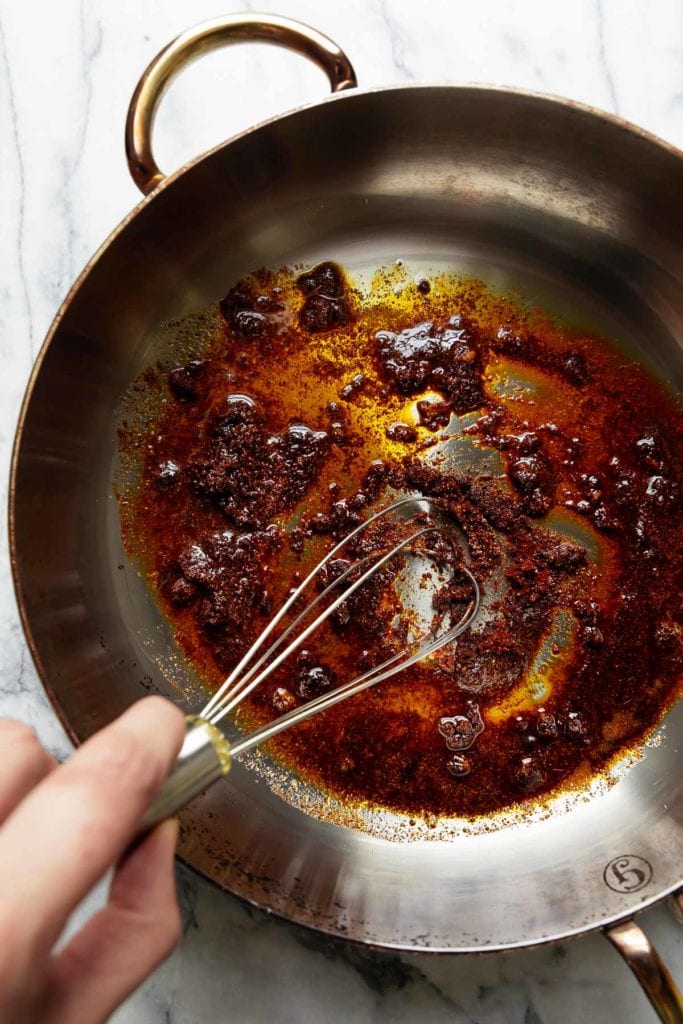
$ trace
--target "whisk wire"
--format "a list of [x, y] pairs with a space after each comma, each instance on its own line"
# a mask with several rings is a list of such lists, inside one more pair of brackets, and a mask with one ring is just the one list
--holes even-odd
[[[325, 566], [355, 538], [379, 519], [409, 505], [416, 506], [420, 514], [433, 511], [429, 501], [418, 496], [409, 496], [400, 499], [363, 522], [333, 547], [293, 591], [253, 645], [248, 649], [220, 688], [206, 705], [200, 717], [187, 717], [188, 731], [171, 773], [141, 820], [140, 834], [177, 812], [192, 799], [224, 775], [230, 768], [231, 760], [288, 728], [390, 677], [427, 657], [455, 639], [472, 624], [479, 611], [480, 591], [476, 579], [466, 566], [458, 566], [472, 584], [473, 597], [461, 619], [453, 626], [451, 613], [442, 611], [433, 617], [429, 632], [415, 638], [415, 631], [408, 631], [405, 646], [350, 681], [282, 715], [274, 721], [230, 745], [216, 725], [242, 699], [298, 648], [335, 610], [395, 556], [427, 534], [434, 533], [456, 549], [453, 531], [448, 525], [411, 526], [411, 535], [390, 547], [359, 558], [323, 588], [300, 613], [294, 612], [294, 621], [260, 653], [271, 635], [306, 589], [321, 573]], [[370, 565], [332, 601], [292, 640], [292, 634], [341, 585], [370, 561]], [[419, 556], [430, 556], [438, 562], [440, 557], [439, 545], [435, 543], [433, 551], [419, 550]], [[417, 518], [412, 515], [405, 523]]]
[[[375, 514], [352, 530], [328, 552], [299, 585], [294, 589], [251, 647], [233, 669], [221, 686], [207, 703], [201, 713], [202, 717], [208, 720], [225, 699], [232, 699], [232, 687], [237, 679], [240, 690], [244, 677], [251, 678], [251, 674], [261, 665], [268, 656], [268, 652], [260, 659], [258, 665], [252, 668], [251, 673], [247, 666], [301, 595], [326, 565], [350, 543], [358, 534], [367, 530], [374, 522], [406, 505], [423, 502], [420, 496], [411, 495], [400, 499]], [[350, 595], [347, 590], [343, 599]], [[340, 583], [338, 578], [335, 583]]]
[[[470, 626], [479, 609], [480, 593], [477, 581], [467, 568], [462, 568], [473, 584], [474, 597], [458, 623], [442, 635], [420, 643], [411, 655], [400, 650], [379, 665], [373, 667], [351, 681], [307, 703], [301, 707], [293, 709], [231, 746], [232, 757], [236, 757], [294, 725], [298, 724], [348, 698], [386, 680], [432, 654], [454, 640]], [[227, 708], [219, 711], [211, 720], [215, 724], [229, 712]]]
[[[231, 690], [226, 691], [211, 713], [211, 720], [215, 723], [237, 705], [283, 662], [289, 658], [337, 609], [388, 562], [423, 535], [434, 531], [436, 527], [424, 527], [400, 542], [371, 564], [369, 568], [341, 594], [324, 609], [316, 619], [303, 629], [290, 644], [270, 661], [269, 659], [312, 611], [357, 568], [359, 562], [353, 565], [324, 589], [293, 621], [274, 642], [251, 669], [247, 669], [244, 675]], [[252, 657], [257, 652], [263, 641], [263, 633], [251, 649]], [[266, 663], [266, 667], [257, 672]]]

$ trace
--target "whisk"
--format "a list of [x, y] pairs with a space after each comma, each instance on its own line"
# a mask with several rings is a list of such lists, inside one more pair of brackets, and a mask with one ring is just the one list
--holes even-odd
[[[471, 598], [461, 618], [454, 624], [448, 615], [437, 616], [429, 631], [406, 641], [406, 645], [381, 662], [350, 681], [287, 712], [231, 745], [217, 725], [246, 697], [301, 646], [337, 609], [391, 561], [415, 548], [417, 540], [432, 535], [448, 545], [459, 555], [466, 543], [456, 524], [429, 500], [415, 495], [400, 498], [353, 529], [320, 561], [290, 595], [198, 716], [187, 717], [187, 734], [172, 771], [143, 819], [142, 829], [147, 830], [179, 810], [229, 771], [232, 759], [238, 758], [259, 744], [427, 658], [452, 641], [471, 625], [479, 610], [480, 590], [473, 573], [458, 560], [457, 571], [467, 577], [472, 589]], [[362, 541], [370, 528], [385, 516], [410, 526], [408, 535], [356, 559], [339, 575], [328, 583], [325, 568], [354, 542]], [[300, 613], [296, 610], [304, 593], [323, 586]], [[293, 619], [278, 635], [277, 629], [289, 615]], [[437, 551], [419, 553], [439, 560]]]

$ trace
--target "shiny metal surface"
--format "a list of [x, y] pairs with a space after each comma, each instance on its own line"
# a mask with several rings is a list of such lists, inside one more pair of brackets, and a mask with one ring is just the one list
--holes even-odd
[[607, 928], [605, 934], [622, 956], [635, 975], [647, 995], [660, 1020], [665, 1024], [683, 1024], [683, 997], [666, 966], [662, 961], [643, 930], [632, 919]]
[[274, 15], [266, 16], [238, 14], [214, 19], [191, 28], [176, 38], [155, 57], [141, 77], [130, 104], [125, 131], [126, 152], [131, 176], [144, 195], [152, 191], [164, 178], [154, 159], [151, 138], [156, 110], [163, 94], [175, 75], [187, 65], [213, 49], [241, 42], [262, 42], [294, 50], [318, 65], [327, 76], [333, 93], [355, 87], [357, 83], [355, 73], [347, 57], [332, 40], [311, 27], [296, 21]]
[[[11, 549], [19, 604], [33, 656], [59, 714], [73, 737], [82, 740], [152, 687], [192, 708], [201, 702], [201, 682], [178, 659], [167, 628], [122, 551], [117, 510], [111, 491], [118, 398], [140, 369], [158, 358], [158, 326], [217, 300], [238, 276], [256, 267], [331, 258], [356, 271], [401, 257], [419, 268], [452, 266], [522, 290], [550, 308], [579, 311], [676, 387], [683, 381], [683, 155], [637, 129], [579, 105], [539, 96], [483, 87], [410, 86], [360, 93], [352, 90], [261, 125], [218, 148], [166, 180], [122, 224], [84, 271], [59, 313], [37, 363], [21, 416], [13, 464], [10, 506]], [[189, 863], [234, 893], [302, 924], [345, 938], [394, 948], [451, 951], [499, 949], [564, 937], [621, 920], [681, 886], [683, 791], [680, 751], [683, 709], [670, 712], [659, 741], [613, 788], [548, 817], [447, 840], [394, 841], [308, 816], [273, 792], [263, 777], [240, 765], [183, 814], [181, 853]]]
[[231, 766], [231, 759], [229, 745], [222, 733], [208, 721], [194, 716], [186, 716], [187, 730], [186, 735], [171, 772], [142, 819], [139, 833], [144, 833], [168, 818], [175, 816], [192, 800], [228, 773]]

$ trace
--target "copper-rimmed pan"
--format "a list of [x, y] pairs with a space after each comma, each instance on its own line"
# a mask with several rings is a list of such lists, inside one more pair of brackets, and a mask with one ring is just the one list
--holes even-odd
[[[132, 100], [126, 132], [129, 167], [145, 198], [89, 262], [56, 316], [31, 378], [17, 431], [10, 496], [11, 551], [19, 606], [31, 651], [50, 697], [71, 736], [80, 742], [145, 692], [148, 683], [178, 699], [164, 666], [171, 660], [170, 637], [123, 559], [115, 503], [111, 493], [117, 401], [130, 382], [155, 352], [149, 341], [159, 324], [213, 303], [237, 277], [259, 266], [332, 258], [350, 267], [383, 263], [400, 255], [421, 260], [475, 261], [503, 274], [513, 268], [544, 291], [585, 302], [626, 324], [637, 357], [679, 387], [683, 376], [683, 154], [619, 119], [569, 102], [505, 89], [465, 86], [405, 86], [360, 92], [350, 62], [329, 39], [304, 26], [275, 17], [237, 16], [212, 21], [178, 37], [149, 66]], [[663, 1021], [683, 1021], [683, 1010], [671, 978], [632, 916], [681, 888], [683, 805], [680, 747], [683, 718], [680, 706], [669, 714], [659, 743], [608, 792], [547, 819], [451, 841], [392, 842], [306, 815], [276, 795], [258, 775], [240, 767], [185, 812], [181, 852], [186, 861], [227, 889], [294, 921], [351, 940], [397, 949], [460, 952], [525, 946], [603, 928], [636, 972]], [[154, 111], [168, 79], [184, 64], [210, 48], [241, 40], [260, 40], [292, 48], [316, 62], [328, 75], [334, 96], [259, 125], [166, 177], [155, 163], [150, 141]], [[199, 680], [188, 679], [188, 710], [199, 705]]]

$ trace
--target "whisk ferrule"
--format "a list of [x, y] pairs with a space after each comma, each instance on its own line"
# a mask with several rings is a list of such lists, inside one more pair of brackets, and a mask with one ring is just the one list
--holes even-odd
[[173, 768], [142, 820], [140, 832], [147, 831], [167, 818], [175, 815], [188, 803], [229, 771], [231, 762], [229, 743], [222, 732], [214, 725], [205, 719], [195, 716], [187, 716], [187, 732]]

